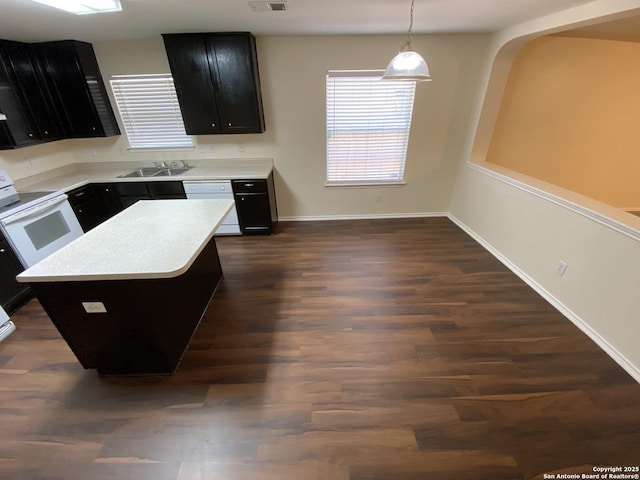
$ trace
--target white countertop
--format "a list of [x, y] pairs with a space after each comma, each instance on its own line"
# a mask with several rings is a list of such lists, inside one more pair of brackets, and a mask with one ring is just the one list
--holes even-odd
[[221, 159], [219, 160], [201, 160], [193, 161], [193, 167], [180, 175], [166, 177], [150, 177], [118, 178], [118, 176], [130, 170], [142, 167], [153, 166], [152, 162], [108, 162], [80, 163], [72, 164], [28, 177], [15, 180], [14, 185], [19, 192], [50, 191], [62, 191], [67, 192], [89, 183], [109, 183], [118, 182], [193, 181], [247, 179], [266, 179], [271, 174], [273, 167], [273, 159]]
[[141, 200], [98, 226], [23, 272], [16, 278], [21, 282], [41, 282], [173, 278], [186, 272], [232, 207], [233, 200], [208, 199], [204, 200]]

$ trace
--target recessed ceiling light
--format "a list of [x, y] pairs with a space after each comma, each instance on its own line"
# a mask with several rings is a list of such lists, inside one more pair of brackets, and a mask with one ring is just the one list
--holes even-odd
[[120, 0], [32, 0], [32, 1], [79, 15], [99, 13], [113, 12], [122, 10]]

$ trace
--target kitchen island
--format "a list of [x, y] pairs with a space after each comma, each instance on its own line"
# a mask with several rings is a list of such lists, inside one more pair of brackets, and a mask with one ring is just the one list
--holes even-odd
[[174, 373], [222, 277], [222, 272], [213, 233], [234, 204], [231, 200], [165, 200], [161, 201], [140, 201], [113, 217], [17, 276], [18, 281], [30, 284], [43, 307], [84, 368], [95, 368], [100, 375], [149, 375]]

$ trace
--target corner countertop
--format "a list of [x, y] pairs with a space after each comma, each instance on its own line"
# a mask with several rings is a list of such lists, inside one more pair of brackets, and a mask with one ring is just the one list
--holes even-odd
[[21, 192], [48, 191], [60, 191], [67, 192], [90, 183], [177, 181], [192, 181], [250, 179], [267, 179], [273, 170], [273, 159], [231, 159], [197, 160], [189, 161], [192, 168], [180, 175], [164, 177], [152, 177], [118, 178], [118, 176], [130, 170], [147, 166], [153, 166], [152, 162], [99, 162], [75, 163], [14, 181], [15, 188]]
[[216, 229], [233, 206], [233, 201], [229, 199], [207, 199], [203, 200], [165, 200], [161, 201], [141, 200], [60, 249], [17, 276], [18, 282], [51, 282], [173, 278], [185, 273], [213, 235]]

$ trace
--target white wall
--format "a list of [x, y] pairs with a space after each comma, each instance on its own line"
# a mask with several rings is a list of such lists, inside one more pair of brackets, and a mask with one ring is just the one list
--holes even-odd
[[[517, 26], [493, 36], [472, 120], [472, 131], [467, 140], [451, 206], [452, 217], [546, 297], [595, 340], [640, 382], [640, 294], [640, 219], [607, 206], [526, 176], [495, 167], [484, 162], [511, 61], [522, 44], [534, 37], [575, 26], [580, 26], [638, 11], [638, 2], [623, 0], [602, 0]], [[554, 270], [561, 259], [570, 265], [562, 278]]]
[[[16, 179], [68, 162], [137, 160], [150, 163], [154, 159], [241, 158], [273, 158], [276, 170], [276, 193], [280, 218], [284, 219], [419, 214], [447, 212], [466, 133], [467, 123], [488, 42], [487, 35], [449, 35], [413, 36], [413, 45], [428, 61], [434, 80], [417, 86], [414, 114], [406, 170], [406, 186], [397, 187], [359, 188], [325, 188], [325, 74], [328, 69], [383, 69], [399, 49], [403, 36], [311, 36], [257, 37], [257, 46], [267, 131], [263, 134], [235, 136], [231, 135], [194, 137], [196, 142], [206, 145], [213, 144], [216, 152], [172, 152], [132, 153], [127, 150], [126, 137], [57, 142], [48, 146], [30, 147], [13, 152], [0, 152], [0, 162]], [[154, 39], [122, 42], [99, 43], [94, 46], [104, 79], [116, 74], [166, 73], [170, 71], [160, 36]], [[23, 159], [27, 156], [36, 160], [31, 168]], [[377, 193], [383, 194], [381, 203], [375, 201]]]

